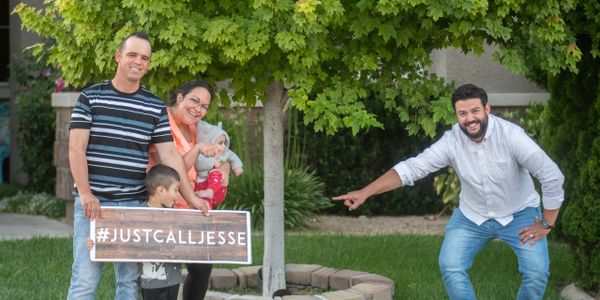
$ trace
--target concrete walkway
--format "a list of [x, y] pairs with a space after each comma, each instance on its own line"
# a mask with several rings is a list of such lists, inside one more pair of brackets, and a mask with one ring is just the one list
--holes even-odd
[[44, 216], [36, 216], [6, 213], [0, 213], [0, 240], [27, 239], [35, 237], [68, 237], [72, 236], [73, 228], [56, 220], [51, 219]]

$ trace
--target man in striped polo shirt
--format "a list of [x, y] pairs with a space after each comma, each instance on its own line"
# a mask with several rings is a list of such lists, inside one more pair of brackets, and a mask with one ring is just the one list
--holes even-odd
[[[74, 196], [75, 200], [72, 274], [68, 299], [94, 299], [97, 284], [100, 279], [103, 263], [91, 261], [86, 246], [90, 228], [90, 220], [100, 216], [100, 206], [138, 206], [147, 199], [144, 183], [148, 161], [148, 146], [155, 143], [161, 161], [177, 170], [181, 178], [186, 178], [183, 161], [174, 145], [164, 103], [140, 83], [148, 68], [151, 58], [151, 47], [148, 36], [144, 33], [136, 32], [124, 39], [115, 55], [117, 69], [114, 78], [88, 87], [81, 94], [73, 110], [70, 124], [69, 151], [70, 168], [75, 182]], [[115, 299], [139, 299], [138, 278], [140, 274], [138, 263], [114, 263], [116, 278]], [[209, 205], [206, 201], [195, 196], [189, 182], [185, 180], [181, 182], [181, 193], [191, 206], [201, 210], [207, 215]]]
[[[475, 293], [467, 272], [477, 254], [492, 240], [498, 239], [508, 244], [516, 253], [522, 278], [521, 287], [517, 295], [517, 299], [542, 299], [549, 275], [549, 260], [546, 236], [554, 226], [564, 197], [563, 183], [565, 178], [558, 167], [534, 141], [518, 126], [493, 115], [484, 90], [472, 84], [467, 84], [457, 88], [451, 98], [458, 122], [430, 147], [417, 156], [396, 164], [392, 169], [362, 189], [332, 198], [343, 201], [353, 211], [370, 197], [401, 187], [413, 185], [415, 181], [447, 166], [452, 166], [460, 177], [461, 186], [459, 205], [448, 222], [444, 241], [439, 256], [439, 265], [450, 299], [475, 299]], [[536, 192], [531, 174], [541, 183], [543, 212], [540, 208], [540, 195]]]

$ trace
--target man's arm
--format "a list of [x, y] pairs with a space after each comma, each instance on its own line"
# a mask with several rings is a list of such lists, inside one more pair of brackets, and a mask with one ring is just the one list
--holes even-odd
[[528, 136], [522, 130], [513, 135], [515, 141], [513, 149], [517, 162], [527, 170], [534, 177], [538, 180], [541, 186], [542, 198], [544, 208], [550, 210], [558, 210], [561, 206], [564, 199], [564, 191], [563, 187], [564, 181], [564, 176], [556, 163]]
[[[562, 202], [564, 201], [564, 191], [563, 186], [564, 180], [564, 176], [558, 167], [544, 151], [528, 136], [522, 130], [513, 136], [517, 142], [513, 144], [521, 147], [514, 147], [517, 161], [535, 177], [541, 184], [543, 206], [544, 208], [542, 218], [552, 227], [556, 224]], [[549, 234], [552, 228], [543, 228], [541, 220], [536, 220], [534, 225], [525, 227], [519, 231], [520, 239], [523, 244], [530, 242], [532, 246], [540, 239]]]
[[94, 219], [97, 217], [101, 217], [99, 200], [92, 194], [89, 182], [88, 166], [86, 153], [89, 140], [90, 130], [74, 128], [70, 130], [69, 137], [69, 164], [74, 181], [76, 185], [78, 194], [83, 207], [85, 216], [90, 219]]
[[448, 151], [452, 139], [451, 134], [444, 134], [441, 139], [436, 142], [417, 156], [404, 161], [397, 164], [391, 169], [362, 189], [350, 192], [346, 194], [331, 198], [334, 200], [343, 200], [345, 205], [352, 211], [364, 203], [369, 197], [396, 189], [406, 185], [413, 185], [415, 181], [450, 164], [450, 155]]
[[331, 198], [334, 200], [343, 200], [345, 205], [349, 208], [350, 211], [354, 210], [364, 203], [366, 199], [372, 196], [390, 191], [402, 187], [402, 182], [399, 175], [394, 169], [390, 169], [380, 177], [363, 188], [359, 190], [349, 192], [349, 193]]
[[177, 171], [181, 179], [180, 188], [180, 192], [189, 205], [192, 207], [202, 210], [203, 214], [207, 216], [210, 207], [207, 201], [200, 198], [195, 195], [192, 187], [187, 177], [187, 171], [185, 168], [183, 159], [177, 150], [173, 142], [156, 143], [155, 145], [161, 162], [171, 167]]

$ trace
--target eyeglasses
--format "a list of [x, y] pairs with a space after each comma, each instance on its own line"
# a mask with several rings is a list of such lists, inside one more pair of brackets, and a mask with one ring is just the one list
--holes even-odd
[[189, 97], [191, 98], [186, 98], [189, 99], [193, 104], [193, 105], [199, 108], [207, 111], [209, 108], [209, 104], [206, 104], [202, 103], [200, 99], [196, 97]]

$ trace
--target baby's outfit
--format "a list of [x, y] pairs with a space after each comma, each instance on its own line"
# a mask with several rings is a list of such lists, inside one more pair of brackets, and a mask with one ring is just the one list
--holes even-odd
[[[208, 201], [212, 209], [216, 208], [219, 204], [223, 202], [227, 192], [227, 187], [222, 186], [222, 176], [220, 172], [216, 171], [210, 172], [214, 169], [215, 163], [215, 157], [208, 157], [200, 154], [197, 159], [195, 165], [197, 176], [195, 187], [195, 191], [210, 189], [214, 192], [213, 198]], [[222, 129], [220, 125], [213, 125], [205, 121], [200, 121], [197, 125], [197, 132], [196, 142], [215, 143], [221, 135], [225, 135], [225, 150], [220, 156], [220, 163], [229, 162], [232, 170], [243, 167], [242, 161], [234, 152], [229, 149], [230, 145], [230, 139], [228, 134]]]

